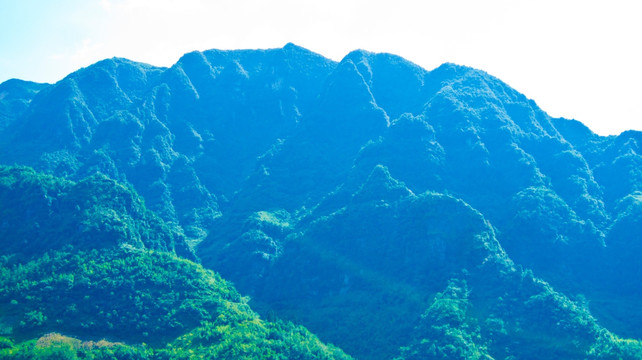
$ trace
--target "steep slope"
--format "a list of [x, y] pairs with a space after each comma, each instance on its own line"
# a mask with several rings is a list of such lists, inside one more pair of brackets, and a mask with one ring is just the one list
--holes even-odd
[[93, 356], [114, 347], [113, 343], [82, 346], [81, 341], [54, 335], [43, 335], [55, 330], [87, 339], [106, 338], [132, 344], [147, 343], [132, 347], [119, 343], [120, 357], [129, 354], [130, 358], [151, 358], [176, 359], [195, 354], [220, 358], [348, 358], [340, 350], [323, 344], [305, 329], [276, 320], [269, 322], [260, 319], [231, 285], [216, 274], [193, 262], [177, 256], [173, 246], [186, 244], [175, 240], [183, 236], [145, 208], [141, 200], [133, 191], [103, 176], [95, 176], [76, 183], [35, 172], [31, 169], [0, 167], [0, 212], [3, 218], [0, 255], [0, 334], [25, 343], [15, 345], [4, 337], [0, 351], [1, 358], [71, 358]]
[[328, 73], [336, 65], [331, 61], [291, 44], [281, 49], [258, 51], [211, 51], [188, 53], [168, 70], [117, 58], [105, 60], [72, 74], [38, 94], [29, 108], [0, 138], [0, 152], [4, 164], [18, 163], [29, 165], [56, 175], [79, 179], [99, 171], [114, 179], [132, 184], [147, 201], [148, 206], [165, 220], [180, 223], [189, 239], [203, 239], [213, 219], [220, 215], [219, 203], [238, 189], [238, 183], [255, 168], [254, 162], [278, 139], [285, 137], [311, 105]]
[[[216, 267], [269, 308], [281, 308], [297, 319], [303, 300], [273, 299], [259, 289], [316, 289], [313, 279], [325, 279], [328, 269], [317, 269], [317, 275], [285, 286], [288, 271], [300, 275], [301, 264], [271, 275], [274, 266], [296, 259], [314, 262], [311, 255], [289, 253], [295, 238], [308, 231], [308, 225], [333, 214], [332, 198], [349, 198], [350, 191], [341, 191], [315, 205], [325, 194], [339, 188], [357, 190], [361, 179], [377, 164], [383, 164], [415, 194], [429, 191], [446, 192], [469, 203], [486, 217], [498, 231], [498, 239], [511, 257], [570, 294], [588, 294], [590, 300], [603, 298], [605, 293], [592, 289], [611, 281], [601, 275], [607, 252], [605, 243], [610, 227], [610, 211], [604, 203], [603, 191], [581, 152], [556, 129], [552, 120], [531, 101], [491, 76], [473, 69], [447, 64], [431, 72], [420, 71], [411, 64], [385, 54], [371, 54], [359, 51], [348, 55], [336, 69], [343, 82], [333, 82], [330, 77], [319, 101], [330, 120], [323, 122], [323, 116], [301, 120], [301, 130], [276, 146], [263, 158], [261, 167], [236, 196], [228, 213], [217, 221], [223, 231], [213, 233], [198, 249], [206, 265]], [[329, 328], [346, 349], [362, 356], [372, 356], [382, 348], [352, 348], [349, 340], [363, 338], [357, 328], [342, 323], [343, 332], [337, 331], [323, 319], [346, 316], [339, 309], [336, 314], [308, 317], [303, 321], [317, 331]], [[351, 235], [378, 249], [383, 241], [377, 236], [389, 215], [377, 217], [374, 223], [364, 225], [365, 215], [352, 216], [344, 228], [370, 226], [374, 233]], [[390, 61], [399, 77], [405, 79], [403, 92], [411, 95], [406, 100], [386, 92], [386, 72], [390, 72]], [[331, 253], [340, 258], [353, 256], [357, 248], [352, 244]], [[379, 104], [387, 101], [392, 107], [390, 113], [399, 114], [403, 108], [410, 112], [392, 120]], [[370, 122], [380, 117], [368, 109], [380, 109], [389, 125], [380, 128]], [[337, 234], [329, 233], [308, 242], [314, 244], [337, 240]], [[605, 319], [629, 336], [640, 336], [625, 325]], [[308, 307], [318, 309], [324, 300], [312, 295]], [[361, 304], [343, 305], [351, 312], [368, 307]], [[598, 302], [596, 312], [601, 315], [612, 310]], [[346, 128], [346, 120], [371, 132]], [[367, 105], [351, 110], [354, 98]], [[408, 329], [400, 326], [387, 329], [402, 334]], [[381, 262], [384, 254], [371, 256], [368, 261]], [[397, 279], [399, 269], [384, 272]], [[389, 237], [398, 241], [403, 235], [394, 232]], [[636, 280], [625, 285], [630, 289], [637, 288]], [[328, 124], [327, 129], [314, 128], [319, 124]], [[380, 338], [391, 340], [396, 337], [387, 334]], [[354, 267], [363, 271], [368, 267], [362, 264]], [[583, 351], [576, 351], [573, 356], [583, 357]], [[443, 229], [443, 233], [452, 236], [452, 230]], [[272, 275], [276, 281], [265, 282]]]
[[[402, 183], [392, 178], [387, 168], [377, 165], [354, 193], [346, 185], [330, 196], [317, 208], [292, 231], [281, 213], [263, 213], [245, 224], [246, 231], [230, 247], [236, 249], [282, 239], [282, 248], [262, 260], [269, 265], [251, 267], [253, 271], [260, 271], [260, 276], [250, 276], [239, 267], [231, 273], [241, 288], [249, 289], [259, 308], [268, 308], [287, 318], [299, 319], [314, 331], [361, 358], [386, 359], [399, 355], [403, 358], [507, 358], [543, 358], [560, 356], [569, 359], [584, 359], [594, 350], [614, 346], [619, 340], [599, 325], [586, 308], [560, 294], [530, 272], [517, 268], [500, 247], [493, 229], [480, 213], [462, 201], [447, 195], [429, 192], [417, 196]], [[638, 342], [623, 343], [624, 351], [634, 352], [630, 359], [640, 355]], [[230, 266], [229, 254], [224, 252], [216, 262]]]
[[638, 236], [642, 211], [639, 204], [641, 170], [642, 159], [639, 154], [638, 142], [642, 140], [640, 132], [626, 131], [617, 136], [602, 137], [595, 134], [577, 121], [562, 119], [556, 119], [555, 124], [569, 141], [585, 156], [596, 179], [602, 186], [606, 207], [612, 215], [605, 241], [607, 251], [596, 255], [597, 260], [593, 262], [599, 280], [594, 288], [587, 289], [585, 293], [592, 301], [594, 311], [605, 325], [616, 328], [622, 335], [639, 337], [639, 324], [642, 319], [642, 314], [635, 310], [639, 301], [640, 277], [641, 268], [636, 256], [639, 245]]
[[[604, 207], [601, 190], [582, 155], [557, 132], [548, 116], [523, 96], [491, 76], [476, 70], [447, 64], [431, 72], [426, 72], [403, 60], [386, 54], [374, 54], [358, 51], [348, 55], [328, 79], [319, 99], [318, 110], [302, 120], [297, 132], [275, 146], [261, 158], [257, 170], [235, 196], [230, 214], [282, 208], [290, 212], [303, 205], [309, 208], [345, 181], [352, 166], [362, 166], [367, 170], [380, 163], [386, 165], [395, 176], [407, 183], [414, 192], [447, 191], [478, 208], [499, 229], [502, 243], [517, 261], [542, 272], [550, 270], [548, 254], [559, 254], [559, 259], [579, 264], [586, 260], [584, 253], [577, 254], [577, 248], [586, 247], [588, 254], [602, 247], [609, 217]], [[550, 223], [544, 216], [549, 212], [572, 215], [577, 226], [562, 227]], [[549, 207], [547, 197], [559, 208], [533, 214], [522, 208], [539, 202], [543, 208]], [[391, 119], [386, 109], [378, 105], [389, 104], [391, 114], [399, 114], [404, 108], [408, 113]], [[392, 81], [392, 72], [405, 80], [402, 86]], [[542, 223], [524, 231], [522, 223]], [[395, 91], [411, 94], [403, 100]], [[541, 249], [541, 253], [533, 255], [533, 249]], [[527, 236], [530, 241], [517, 240]]]

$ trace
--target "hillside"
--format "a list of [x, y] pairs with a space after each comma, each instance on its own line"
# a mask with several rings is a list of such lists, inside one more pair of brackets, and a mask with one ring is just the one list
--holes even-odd
[[[113, 205], [130, 211], [118, 224], [87, 230], [95, 246], [130, 246], [171, 253], [196, 261], [234, 283], [260, 313], [298, 322], [357, 358], [557, 358], [578, 359], [616, 356], [639, 358], [637, 340], [642, 337], [639, 303], [642, 268], [636, 258], [642, 213], [640, 133], [633, 131], [601, 138], [576, 120], [550, 118], [536, 103], [484, 71], [448, 63], [429, 71], [394, 55], [354, 51], [337, 63], [290, 43], [281, 49], [191, 52], [167, 69], [116, 58], [105, 60], [73, 73], [54, 85], [1, 84], [6, 94], [0, 100], [4, 126], [0, 126], [0, 163], [28, 165], [53, 176], [69, 192], [103, 193], [102, 188], [81, 189], [84, 182], [114, 183], [142, 197], [130, 205], [118, 201]], [[15, 235], [21, 238], [64, 244], [66, 218], [113, 219], [104, 209], [90, 207], [68, 208], [63, 197], [52, 213], [28, 212], [48, 225], [46, 238], [32, 228]], [[24, 188], [42, 210], [50, 190]], [[132, 225], [139, 220], [158, 225], [148, 234]], [[90, 231], [112, 233], [102, 241]], [[147, 212], [134, 211], [144, 201]]]
[[[348, 358], [341, 351], [325, 345], [303, 328], [277, 320], [270, 322], [261, 320], [231, 284], [216, 274], [187, 259], [179, 257], [174, 244], [184, 244], [174, 229], [148, 210], [134, 191], [102, 176], [95, 176], [76, 183], [35, 172], [28, 168], [0, 167], [0, 206], [3, 246], [0, 252], [0, 334], [0, 357], [10, 359], [37, 358], [103, 358], [111, 353], [120, 358], [179, 359], [194, 354], [233, 359], [245, 356], [253, 358]], [[80, 337], [84, 341], [58, 333]]]

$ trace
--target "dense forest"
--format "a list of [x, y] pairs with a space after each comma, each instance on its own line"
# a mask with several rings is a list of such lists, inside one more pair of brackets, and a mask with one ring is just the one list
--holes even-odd
[[637, 258], [642, 230], [642, 132], [628, 131], [616, 136], [600, 137], [576, 120], [550, 118], [536, 103], [484, 71], [447, 63], [429, 72], [395, 55], [354, 51], [337, 63], [290, 43], [281, 49], [191, 52], [169, 69], [116, 58], [104, 60], [71, 74], [53, 85], [14, 80], [0, 84], [0, 299], [0, 358], [179, 359], [203, 358], [514, 359], [642, 359], [641, 265]]
[[[215, 273], [179, 255], [172, 245], [183, 240], [184, 235], [145, 208], [143, 201], [133, 190], [101, 175], [74, 182], [38, 173], [29, 168], [0, 167], [0, 198], [2, 202], [2, 237], [5, 242], [0, 260], [0, 306], [3, 335], [0, 356], [11, 359], [139, 358], [144, 359], [179, 359], [205, 356], [218, 359], [259, 358], [286, 359], [349, 358], [338, 349], [323, 344], [305, 329], [288, 322], [261, 320], [234, 287]], [[62, 333], [96, 340], [81, 340]]]

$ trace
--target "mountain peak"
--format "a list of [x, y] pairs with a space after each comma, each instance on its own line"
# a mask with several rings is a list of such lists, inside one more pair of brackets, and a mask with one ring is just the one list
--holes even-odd
[[350, 51], [347, 55], [343, 57], [342, 61], [351, 60], [355, 62], [356, 62], [360, 61], [358, 60], [364, 58], [369, 58], [375, 55], [377, 55], [377, 53], [362, 49], [358, 49]]
[[291, 51], [310, 52], [312, 52], [311, 51], [301, 46], [295, 44], [291, 42], [288, 42], [285, 46], [284, 44], [283, 50], [290, 51]]

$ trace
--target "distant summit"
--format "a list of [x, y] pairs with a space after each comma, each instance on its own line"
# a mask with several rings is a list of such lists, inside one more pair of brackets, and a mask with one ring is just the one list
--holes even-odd
[[8, 126], [25, 112], [34, 96], [42, 89], [49, 85], [15, 79], [10, 79], [0, 85], [0, 130]]

